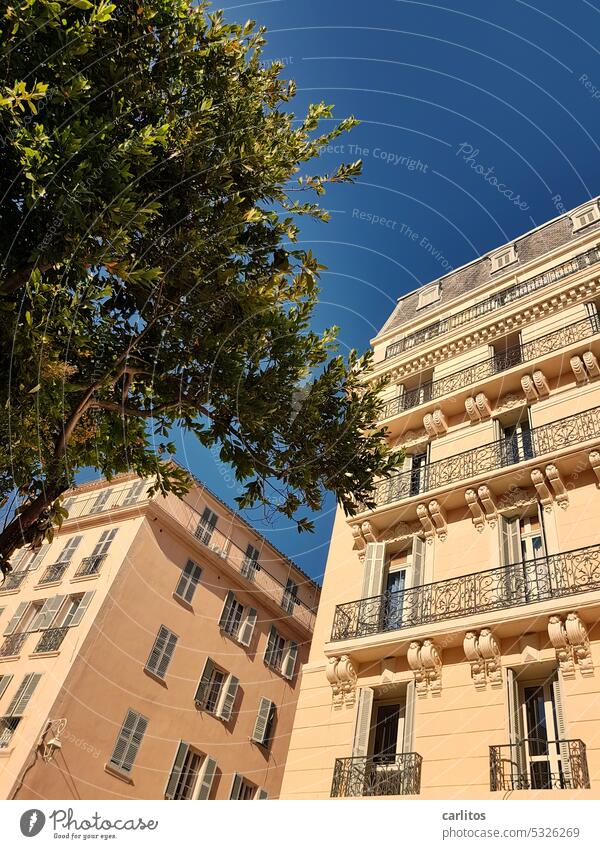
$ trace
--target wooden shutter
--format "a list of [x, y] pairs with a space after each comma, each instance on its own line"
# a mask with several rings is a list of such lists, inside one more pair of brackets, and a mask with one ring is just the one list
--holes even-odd
[[173, 763], [164, 794], [166, 799], [173, 799], [175, 794], [185, 760], [190, 746], [185, 742], [181, 740], [178, 745]]
[[366, 757], [368, 752], [372, 711], [374, 692], [371, 688], [361, 688], [359, 692], [355, 730], [352, 757]]
[[281, 672], [284, 678], [288, 679], [292, 679], [294, 675], [298, 651], [298, 646], [296, 642], [290, 640], [288, 643], [286, 656], [283, 662]]
[[268, 799], [268, 795], [267, 791], [263, 788], [259, 787], [257, 793], [256, 798], [257, 800], [261, 800]]
[[169, 631], [168, 634], [162, 657], [160, 658], [157, 670], [156, 670], [159, 677], [163, 678], [165, 674], [174, 652], [178, 639], [178, 638], [173, 632]]
[[63, 548], [60, 554], [57, 562], [66, 562], [70, 561], [77, 548], [82, 540], [82, 536], [75, 536], [68, 540], [66, 544]]
[[99, 541], [94, 548], [91, 556], [93, 557], [100, 556], [107, 553], [112, 542], [117, 534], [118, 528], [112, 528], [114, 529], [105, 530], [101, 535]]
[[412, 551], [412, 565], [410, 586], [414, 587], [421, 586], [424, 581], [426, 543], [419, 535], [413, 536]]
[[516, 675], [514, 669], [506, 668], [506, 696], [507, 726], [509, 742], [513, 747], [510, 751], [509, 761], [512, 781], [512, 785], [516, 787], [520, 786], [520, 781], [525, 770], [523, 745], [520, 745], [522, 736], [521, 729], [521, 719], [519, 691]]
[[382, 593], [385, 556], [385, 543], [368, 543], [365, 550], [364, 567], [363, 587], [362, 598], [367, 598], [379, 595]]
[[18, 624], [22, 618], [26, 610], [29, 606], [30, 602], [21, 602], [17, 607], [15, 612], [10, 620], [7, 625], [3, 633], [4, 637], [5, 636], [11, 635], [15, 630]]
[[29, 702], [38, 683], [41, 678], [41, 673], [30, 673], [23, 678], [9, 706], [5, 716], [22, 716], [27, 707]]
[[126, 772], [130, 772], [140, 747], [148, 722], [147, 718], [130, 709], [127, 714], [118, 736], [113, 753], [109, 762]]
[[518, 517], [508, 519], [505, 517], [500, 517], [499, 523], [501, 540], [502, 564], [503, 566], [521, 562], [520, 529]]
[[271, 710], [275, 707], [274, 703], [270, 700], [263, 697], [260, 702], [251, 739], [252, 741], [262, 745], [264, 745], [266, 741], [266, 732], [271, 714]]
[[166, 627], [161, 625], [146, 664], [146, 668], [160, 677], [163, 678], [174, 651], [178, 637]]
[[13, 677], [13, 674], [7, 674], [0, 676], [0, 698], [2, 697]]
[[230, 589], [227, 593], [224, 604], [219, 621], [219, 628], [222, 629], [224, 628], [230, 615], [232, 606], [235, 602], [235, 595]]
[[197, 800], [208, 800], [209, 798], [217, 768], [217, 761], [207, 755], [203, 764], [199, 788], [197, 796]]
[[37, 569], [42, 562], [46, 555], [50, 547], [50, 544], [43, 544], [38, 550], [30, 561], [27, 566], [27, 571], [33, 571]]
[[408, 683], [405, 696], [404, 728], [403, 730], [402, 753], [410, 753], [414, 751], [414, 733], [416, 705], [415, 682], [413, 680]]
[[30, 626], [29, 631], [41, 630], [45, 630], [50, 628], [55, 618], [58, 611], [67, 596], [64, 595], [57, 595], [46, 599], [40, 612], [34, 618]]
[[267, 665], [271, 665], [273, 658], [273, 654], [276, 642], [278, 635], [277, 629], [272, 625], [270, 629], [265, 649], [264, 656], [264, 660]]
[[239, 684], [239, 680], [237, 677], [230, 674], [227, 679], [224, 690], [225, 692], [220, 706], [217, 711], [217, 716], [227, 722], [231, 717]]
[[91, 508], [90, 513], [98, 512], [106, 503], [111, 493], [111, 489], [106, 489], [97, 496]]
[[569, 745], [565, 742], [568, 738], [565, 713], [563, 688], [561, 675], [558, 670], [552, 683], [553, 696], [557, 731], [557, 736], [559, 741], [558, 746], [563, 774], [567, 787], [571, 786], [572, 778], [572, 774], [570, 758]]
[[207, 687], [208, 687], [215, 665], [211, 658], [207, 657], [195, 695], [195, 702], [200, 705], [204, 702]]
[[238, 639], [240, 643], [245, 646], [249, 646], [252, 638], [257, 618], [257, 610], [253, 608], [247, 608], [245, 614], [245, 618], [240, 629]]
[[70, 627], [76, 626], [80, 623], [88, 608], [94, 595], [94, 591], [88, 591], [82, 597], [80, 603], [76, 610], [70, 623]]
[[131, 486], [123, 502], [123, 506], [128, 506], [137, 502], [146, 484], [146, 480], [138, 481]]
[[241, 788], [243, 781], [243, 776], [237, 773], [234, 773], [229, 799], [231, 800], [235, 800], [239, 799]]

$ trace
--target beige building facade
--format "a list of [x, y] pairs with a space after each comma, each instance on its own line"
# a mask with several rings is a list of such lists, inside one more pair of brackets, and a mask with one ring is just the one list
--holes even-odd
[[349, 518], [337, 513], [313, 642], [303, 677], [281, 795], [292, 799], [367, 797], [446, 799], [600, 798], [600, 210], [597, 198], [404, 297], [374, 341], [375, 375], [389, 375], [383, 417], [391, 443], [407, 449], [403, 467], [375, 487], [375, 506]]
[[76, 488], [65, 502], [70, 515], [53, 541], [35, 554], [25, 551], [15, 554], [14, 570], [0, 590], [0, 797], [22, 799], [251, 799], [278, 798], [298, 693], [301, 667], [308, 655], [320, 587], [202, 485], [195, 486], [184, 498], [148, 494], [149, 482], [126, 475], [110, 483], [98, 481]]

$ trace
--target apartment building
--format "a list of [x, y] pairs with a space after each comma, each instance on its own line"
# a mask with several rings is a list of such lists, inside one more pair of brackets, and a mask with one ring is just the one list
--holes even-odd
[[282, 791], [282, 798], [396, 797], [439, 799], [600, 798], [600, 319], [600, 210], [597, 198], [399, 299], [393, 313], [373, 342], [376, 375], [389, 375], [382, 420], [391, 442], [407, 449], [403, 467], [374, 487], [374, 506], [351, 518], [337, 514], [310, 656], [304, 672]]
[[150, 482], [126, 475], [108, 483], [104, 479], [84, 485], [69, 493], [65, 505], [70, 514], [53, 541], [35, 553], [24, 550], [15, 555], [12, 572], [0, 590], [0, 797], [21, 799], [255, 799], [278, 798], [298, 693], [301, 665], [307, 659], [320, 587], [200, 483], [183, 498], [148, 494]]

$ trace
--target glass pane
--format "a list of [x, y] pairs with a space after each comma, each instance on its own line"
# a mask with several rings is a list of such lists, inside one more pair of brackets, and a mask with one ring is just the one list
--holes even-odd
[[379, 763], [394, 762], [397, 751], [397, 743], [400, 709], [400, 704], [387, 705], [380, 706], [377, 711], [377, 716], [373, 755], [373, 760]]

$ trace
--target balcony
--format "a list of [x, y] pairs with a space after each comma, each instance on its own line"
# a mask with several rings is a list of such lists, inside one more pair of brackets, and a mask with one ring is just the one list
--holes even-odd
[[542, 273], [515, 284], [482, 300], [474, 305], [424, 327], [387, 346], [385, 356], [386, 360], [396, 356], [424, 342], [437, 337], [471, 322], [506, 305], [589, 267], [600, 261], [600, 247], [594, 247]]
[[103, 555], [91, 556], [84, 558], [81, 562], [74, 575], [74, 577], [81, 577], [90, 576], [98, 574], [103, 563], [106, 558], [106, 554]]
[[389, 632], [490, 611], [521, 606], [554, 598], [565, 597], [600, 589], [600, 545], [560, 553], [415, 587], [394, 593], [389, 593], [336, 606], [331, 641], [340, 641]]
[[6, 637], [6, 638], [0, 647], [0, 657], [10, 657], [19, 655], [22, 647], [28, 635], [26, 631], [22, 633], [14, 634]]
[[447, 486], [455, 487], [458, 481], [465, 481], [478, 475], [516, 464], [569, 446], [573, 447], [586, 441], [600, 438], [600, 407], [596, 407], [524, 432], [521, 438], [513, 435], [390, 477], [379, 482], [374, 489], [374, 500], [377, 507], [389, 504]]
[[600, 319], [596, 316], [590, 316], [523, 344], [509, 348], [471, 366], [449, 374], [437, 380], [423, 384], [407, 391], [386, 403], [382, 410], [382, 419], [386, 419], [431, 401], [456, 392], [519, 365], [532, 361], [566, 347], [582, 342], [600, 332]]
[[0, 593], [8, 592], [20, 588], [20, 587], [28, 573], [26, 569], [20, 571], [9, 573], [0, 586]]
[[0, 749], [7, 748], [10, 744], [22, 717], [9, 717], [5, 716], [0, 718]]
[[69, 629], [66, 625], [65, 627], [52, 628], [43, 632], [34, 650], [34, 654], [45, 652], [51, 652], [58, 651]]
[[585, 744], [580, 740], [576, 739], [549, 741], [542, 739], [528, 738], [512, 744], [490, 746], [490, 791], [559, 789], [566, 790], [589, 789], [590, 783]]
[[368, 797], [415, 795], [420, 794], [422, 756], [416, 753], [401, 754], [374, 758], [362, 757], [336, 758], [331, 790], [331, 798]]
[[49, 565], [40, 579], [39, 584], [40, 585], [57, 582], [62, 579], [66, 570], [70, 564], [68, 560], [64, 562], [59, 562]]

